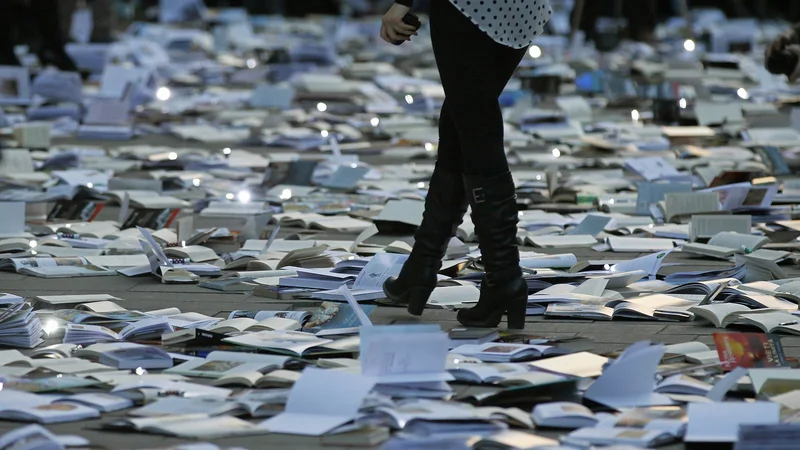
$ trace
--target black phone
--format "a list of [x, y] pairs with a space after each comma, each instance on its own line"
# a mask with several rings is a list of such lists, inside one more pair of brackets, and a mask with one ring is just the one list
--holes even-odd
[[[421, 26], [421, 22], [416, 15], [411, 13], [407, 13], [402, 20], [404, 24], [410, 25], [415, 27], [415, 30], [418, 30]], [[400, 45], [406, 41], [400, 40], [398, 41], [393, 41], [393, 45]]]

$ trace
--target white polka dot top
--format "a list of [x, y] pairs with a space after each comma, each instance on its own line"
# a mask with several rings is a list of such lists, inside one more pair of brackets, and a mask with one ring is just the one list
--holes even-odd
[[[517, 49], [529, 46], [537, 36], [541, 35], [546, 24], [552, 13], [549, 0], [448, 0], [485, 33], [501, 44]], [[411, 6], [412, 0], [396, 0], [397, 3]]]

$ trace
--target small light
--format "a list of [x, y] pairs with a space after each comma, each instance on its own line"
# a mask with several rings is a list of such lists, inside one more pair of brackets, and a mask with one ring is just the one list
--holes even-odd
[[246, 66], [250, 69], [252, 69], [256, 67], [257, 65], [257, 61], [254, 59], [251, 58], [246, 60]]
[[533, 45], [529, 47], [529, 55], [534, 59], [538, 58], [542, 56], [542, 51], [540, 47], [536, 45]]
[[327, 130], [321, 130], [320, 133], [323, 138], [327, 138], [329, 135], [329, 131]]
[[34, 240], [32, 240], [29, 242], [29, 246], [32, 248], [35, 248], [38, 244], [38, 242]]
[[244, 190], [239, 192], [237, 196], [238, 200], [242, 203], [249, 203], [251, 199], [251, 193], [248, 191], [244, 191]]
[[378, 127], [378, 126], [380, 123], [380, 119], [377, 117], [373, 117], [370, 121], [371, 126], [374, 127]]
[[632, 121], [637, 122], [638, 122], [640, 118], [640, 112], [639, 114], [638, 110], [632, 110], [631, 113], [631, 117]]
[[324, 112], [327, 110], [327, 106], [325, 103], [321, 102], [317, 104], [316, 107], [319, 112]]
[[170, 152], [168, 155], [168, 159], [171, 160], [177, 160], [178, 156], [176, 152]]
[[31, 252], [32, 255], [36, 255], [39, 253], [33, 250]]
[[406, 96], [405, 94], [405, 99], [406, 103], [410, 105], [414, 103], [414, 98], [412, 95], [408, 94]]
[[141, 376], [146, 375], [147, 373], [147, 371], [145, 369], [141, 367], [137, 367], [134, 372], [135, 372], [136, 375]]
[[418, 182], [417, 185], [417, 187], [421, 189], [424, 188], [425, 184], [424, 182]]
[[536, 180], [539, 181], [543, 178], [542, 177], [541, 175], [536, 175]]
[[611, 198], [613, 199], [610, 199], [608, 203], [609, 205], [613, 205], [615, 203], [615, 199]]
[[57, 321], [51, 319], [44, 323], [42, 327], [43, 331], [48, 335], [52, 334], [53, 333], [58, 330], [59, 326]]
[[355, 163], [353, 163], [349, 166], [352, 168], [356, 168], [359, 166]]
[[690, 39], [688, 39], [684, 41], [684, 49], [687, 51], [692, 52], [695, 50], [696, 46], [694, 41]]
[[687, 101], [685, 98], [681, 98], [678, 103], [680, 108], [683, 109], [685, 109], [687, 106]]
[[227, 193], [225, 197], [228, 200], [233, 200], [235, 197], [233, 193]]
[[648, 227], [650, 228], [654, 228], [654, 224], [649, 224]]
[[737, 94], [741, 99], [745, 100], [749, 99], [749, 94], [746, 89], [742, 88], [740, 88], [737, 90]]
[[604, 264], [604, 270], [610, 270], [611, 266], [608, 264]]
[[56, 378], [62, 378], [63, 376], [63, 374], [58, 374], [57, 373]]
[[523, 212], [524, 211], [518, 211], [518, 217], [522, 217], [524, 215]]
[[169, 88], [165, 87], [161, 87], [156, 91], [156, 96], [158, 100], [164, 101], [168, 100], [171, 96], [171, 92]]
[[281, 193], [279, 197], [280, 199], [285, 200], [286, 200], [292, 197], [292, 193], [291, 189], [284, 189]]
[[454, 359], [453, 362], [455, 364], [459, 364], [460, 362], [460, 360], [458, 359]]
[[226, 155], [230, 155], [232, 152], [233, 151], [229, 148], [227, 147], [223, 149], [223, 154]]
[[93, 183], [91, 182], [87, 182], [86, 185], [89, 188], [93, 188]]
[[430, 152], [434, 150], [434, 146], [432, 143], [428, 142], [424, 144], [424, 147], [426, 151]]
[[184, 240], [182, 241], [181, 242], [181, 246], [185, 248], [186, 246], [186, 241]]
[[557, 148], [553, 148], [552, 151], [552, 156], [555, 158], [557, 158], [561, 156], [561, 153], [559, 149]]
[[201, 182], [202, 181], [198, 178], [195, 178], [192, 180], [192, 184], [196, 187], [200, 186]]
[[72, 224], [66, 224], [65, 227], [67, 228], [71, 228]]

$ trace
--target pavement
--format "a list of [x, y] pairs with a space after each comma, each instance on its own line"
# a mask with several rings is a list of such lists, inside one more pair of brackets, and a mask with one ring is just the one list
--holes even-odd
[[[233, 310], [314, 310], [320, 302], [302, 300], [292, 301], [267, 299], [240, 292], [219, 292], [201, 288], [195, 285], [165, 284], [150, 276], [128, 278], [123, 276], [64, 279], [47, 279], [30, 277], [14, 273], [0, 273], [0, 290], [28, 298], [40, 295], [104, 293], [124, 299], [123, 306], [129, 309], [148, 310], [175, 307], [184, 312], [192, 311], [220, 317]], [[531, 334], [552, 337], [581, 337], [591, 339], [594, 343], [593, 352], [603, 354], [621, 350], [632, 343], [643, 340], [669, 344], [696, 340], [712, 346], [712, 335], [717, 329], [701, 322], [676, 322], [566, 320], [528, 316], [525, 330]], [[58, 434], [77, 434], [89, 439], [94, 445], [112, 449], [169, 447], [186, 441], [178, 439], [144, 434], [114, 433], [96, 430], [97, 424], [125, 415], [121, 412], [105, 414], [98, 420], [52, 425], [47, 428]], [[458, 326], [455, 312], [444, 310], [428, 310], [419, 318], [408, 315], [404, 309], [380, 305], [370, 317], [375, 324], [420, 323], [439, 323], [444, 330]], [[674, 251], [667, 258], [659, 274], [664, 275], [677, 271], [707, 270], [730, 266], [729, 262], [698, 259]], [[574, 253], [578, 260], [617, 260], [634, 258], [644, 254], [611, 252], [600, 253], [588, 248], [561, 248], [557, 249], [535, 249], [542, 253]], [[96, 143], [102, 146], [131, 145], [142, 144], [213, 148], [217, 146], [181, 141], [165, 136], [156, 136], [119, 143]], [[257, 436], [214, 440], [218, 445], [243, 447], [251, 449], [261, 448]], [[800, 337], [782, 337], [787, 356], [800, 358]], [[387, 244], [397, 239], [412, 240], [411, 236], [395, 236], [377, 235], [366, 243]], [[363, 160], [374, 164], [401, 163], [378, 156], [364, 156]], [[318, 239], [354, 239], [356, 234], [320, 234]], [[0, 434], [20, 427], [20, 423], [0, 421]], [[784, 267], [790, 277], [800, 277], [800, 267]], [[95, 143], [70, 140], [61, 140], [54, 143], [91, 145]], [[783, 233], [773, 241], [786, 242], [797, 237]], [[298, 231], [286, 228], [281, 230], [281, 236]], [[271, 150], [247, 148], [268, 155]], [[664, 448], [679, 449], [684, 447], [680, 445]], [[522, 250], [534, 250], [523, 246]]]

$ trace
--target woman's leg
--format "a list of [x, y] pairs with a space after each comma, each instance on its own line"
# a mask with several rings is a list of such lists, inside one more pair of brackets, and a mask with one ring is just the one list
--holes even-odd
[[[498, 43], [475, 25], [447, 0], [433, 0], [431, 7], [431, 33], [434, 51], [452, 123], [458, 135], [464, 168], [464, 181], [486, 274], [481, 285], [481, 298], [475, 307], [459, 311], [458, 319], [463, 325], [497, 327], [504, 313], [508, 314], [509, 328], [520, 328], [524, 326], [527, 297], [527, 286], [519, 266], [519, 254], [516, 238], [518, 218], [515, 191], [504, 149], [503, 120], [498, 98], [525, 53], [527, 48], [515, 49]], [[497, 36], [505, 36], [506, 29], [489, 30]]]
[[420, 315], [425, 308], [429, 297], [437, 283], [437, 275], [450, 240], [455, 234], [467, 209], [467, 199], [462, 179], [463, 165], [459, 137], [452, 120], [449, 106], [444, 101], [439, 123], [439, 143], [437, 160], [426, 197], [422, 222], [415, 232], [413, 249], [397, 278], [391, 278], [384, 283], [384, 292], [388, 298], [397, 303], [406, 304], [409, 312], [414, 315]]
[[[465, 172], [469, 174], [494, 175], [508, 171], [503, 142], [503, 120], [498, 98], [524, 55], [527, 49], [515, 49], [499, 44], [483, 32], [447, 0], [431, 0], [431, 32], [436, 60], [446, 97], [446, 104], [459, 137]], [[495, 30], [501, 36], [504, 30]]]

